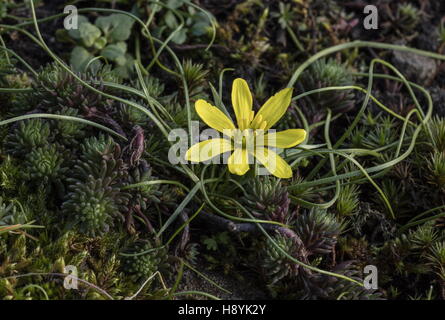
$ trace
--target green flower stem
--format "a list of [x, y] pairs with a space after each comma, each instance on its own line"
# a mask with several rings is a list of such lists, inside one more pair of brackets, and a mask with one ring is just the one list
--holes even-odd
[[25, 66], [36, 78], [38, 75], [37, 71], [33, 68], [21, 57], [18, 54], [11, 50], [5, 47], [0, 47], [0, 49], [5, 51], [11, 54]]
[[179, 182], [174, 180], [153, 180], [151, 181], [147, 181], [139, 183], [128, 185], [121, 188], [122, 190], [126, 190], [131, 189], [138, 188], [142, 186], [152, 185], [163, 184], [169, 184], [178, 186], [182, 188], [188, 192], [190, 192], [189, 188], [188, 188]]
[[35, 118], [45, 118], [49, 119], [62, 120], [78, 122], [89, 125], [93, 126], [99, 129], [107, 132], [124, 140], [128, 139], [113, 130], [94, 122], [81, 118], [70, 116], [51, 114], [37, 113], [35, 114], [28, 114], [12, 118], [6, 120], [0, 121], [0, 126], [6, 125], [15, 122]]
[[[6, 49], [6, 45], [0, 33], [0, 43], [2, 48], [5, 49]], [[5, 54], [6, 60], [8, 64], [11, 64], [11, 62], [10, 58], [8, 54]]]
[[206, 15], [210, 22], [212, 27], [212, 37], [206, 49], [205, 48], [206, 51], [210, 49], [210, 48], [213, 44], [216, 38], [216, 29], [217, 23], [216, 19], [209, 11], [205, 10], [201, 7], [188, 0], [184, 0], [185, 3], [190, 6], [202, 12]]
[[31, 88], [0, 88], [0, 93], [13, 93], [11, 94], [24, 93], [31, 92], [35, 89]]
[[232, 294], [232, 292], [226, 289], [219, 285], [215, 282], [202, 273], [182, 259], [184, 265], [194, 272], [199, 276], [206, 280], [206, 281], [210, 283], [222, 291], [223, 291], [228, 294]]
[[[306, 92], [292, 98], [294, 99], [291, 100], [298, 100], [306, 96], [307, 96], [318, 93], [331, 91], [356, 90], [366, 94], [367, 90], [361, 87], [352, 85], [350, 86], [339, 86], [327, 87], [313, 90], [309, 91]], [[370, 95], [370, 99], [374, 102], [382, 109], [386, 112], [400, 120], [404, 121], [405, 119], [404, 117], [399, 115], [389, 108], [387, 107], [371, 94]], [[342, 115], [340, 114], [335, 117], [339, 117]], [[320, 122], [324, 124], [324, 121]], [[315, 127], [315, 124], [311, 125]]]
[[305, 52], [305, 50], [303, 46], [294, 32], [290, 26], [286, 23], [286, 29], [294, 43], [299, 51], [304, 52]]
[[197, 211], [179, 228], [175, 231], [175, 232], [166, 243], [165, 246], [168, 246], [176, 237], [195, 217], [199, 214], [204, 207], [205, 205], [205, 203], [203, 203]]
[[[368, 101], [365, 97], [365, 100], [359, 112], [351, 124], [346, 131], [336, 143], [333, 148], [338, 148], [345, 139], [350, 135], [352, 131], [358, 123], [367, 105]], [[432, 103], [431, 98], [429, 94], [423, 87], [413, 84], [411, 86], [415, 87], [424, 93], [427, 98], [429, 102], [428, 111], [422, 125], [426, 124], [426, 120], [427, 122], [431, 116], [432, 112]], [[373, 71], [375, 63], [381, 62], [377, 59], [374, 59], [371, 63], [370, 69], [368, 75], [369, 79], [368, 84], [368, 88], [366, 92], [366, 97], [369, 98], [370, 96], [370, 92], [374, 75]], [[321, 168], [324, 164], [326, 160], [324, 159], [320, 161], [310, 173], [307, 178], [308, 180], [312, 179], [315, 175]], [[405, 84], [409, 86], [412, 84], [407, 81]], [[403, 78], [398, 80], [404, 82]], [[410, 93], [414, 94], [411, 89]], [[411, 149], [413, 149], [413, 144]], [[419, 130], [422, 128], [418, 128]], [[407, 156], [407, 154], [403, 154]]]
[[337, 52], [353, 48], [363, 48], [363, 47], [398, 51], [414, 53], [419, 55], [441, 60], [445, 60], [445, 55], [443, 55], [426, 51], [407, 47], [405, 46], [382, 43], [367, 41], [360, 41], [356, 41], [345, 43], [328, 48], [321, 51], [312, 56], [302, 64], [296, 69], [288, 83], [287, 87], [293, 87], [301, 74], [308, 66], [317, 60], [321, 58]]

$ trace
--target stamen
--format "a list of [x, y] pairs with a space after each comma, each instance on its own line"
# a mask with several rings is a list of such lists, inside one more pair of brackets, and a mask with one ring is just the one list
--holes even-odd
[[263, 121], [260, 126], [261, 131], [262, 130], [266, 130], [265, 129], [267, 125], [267, 121]]
[[243, 118], [242, 117], [239, 121], [239, 124], [238, 125], [240, 130], [243, 130], [244, 128], [245, 119]]
[[229, 137], [233, 137], [235, 134], [236, 129], [224, 129], [223, 132], [223, 134]]
[[262, 121], [263, 118], [262, 115], [258, 115], [258, 117], [254, 120], [256, 121], [252, 122], [251, 126], [253, 129], [257, 129], [259, 125]]
[[235, 130], [233, 138], [235, 146], [239, 148], [243, 147], [242, 146], [242, 135], [241, 130]]

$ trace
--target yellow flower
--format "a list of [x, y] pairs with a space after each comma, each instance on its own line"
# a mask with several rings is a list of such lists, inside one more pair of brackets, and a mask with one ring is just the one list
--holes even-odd
[[292, 178], [292, 169], [283, 159], [268, 147], [285, 148], [291, 148], [303, 142], [306, 137], [306, 131], [302, 129], [290, 129], [276, 133], [267, 131], [285, 114], [291, 101], [292, 89], [287, 88], [280, 91], [270, 98], [260, 109], [257, 114], [252, 110], [253, 104], [252, 96], [246, 81], [239, 78], [233, 82], [231, 97], [238, 127], [218, 108], [201, 99], [195, 102], [195, 109], [202, 120], [210, 127], [224, 134], [225, 138], [213, 139], [203, 141], [192, 146], [187, 152], [185, 158], [193, 162], [200, 162], [212, 159], [216, 156], [229, 151], [233, 151], [228, 160], [228, 167], [231, 174], [244, 175], [249, 169], [249, 159], [254, 157], [271, 173], [279, 178]]

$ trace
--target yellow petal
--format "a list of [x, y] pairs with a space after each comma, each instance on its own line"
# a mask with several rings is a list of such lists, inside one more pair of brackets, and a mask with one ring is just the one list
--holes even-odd
[[202, 120], [210, 127], [221, 132], [225, 129], [236, 129], [233, 123], [221, 110], [214, 106], [213, 106], [204, 100], [201, 99], [196, 101], [195, 106], [196, 111]]
[[232, 174], [243, 175], [249, 170], [248, 157], [248, 153], [246, 149], [236, 148], [232, 155], [229, 157], [228, 162], [228, 166], [229, 170]]
[[251, 118], [251, 114], [253, 103], [252, 96], [248, 85], [246, 81], [240, 78], [234, 80], [232, 87], [232, 103], [235, 114], [237, 119], [238, 127], [242, 130], [247, 128], [250, 123]]
[[[254, 129], [260, 126], [262, 122], [266, 122], [265, 130], [270, 128], [286, 113], [287, 109], [291, 102], [293, 88], [287, 88], [280, 91], [266, 101], [266, 102], [260, 109], [254, 119], [252, 123], [256, 125]], [[259, 117], [262, 117], [261, 121], [259, 121]]]
[[303, 129], [289, 129], [284, 131], [273, 133], [266, 134], [264, 138], [265, 145], [271, 146], [279, 148], [290, 148], [295, 146], [301, 143], [305, 140], [306, 136], [306, 131]]
[[279, 178], [292, 178], [292, 170], [290, 166], [281, 157], [271, 150], [266, 148], [256, 148], [255, 153], [256, 158], [270, 173]]
[[231, 142], [225, 139], [211, 139], [209, 140], [203, 141], [192, 146], [187, 152], [185, 158], [189, 161], [196, 162], [200, 162], [208, 160], [222, 153], [233, 150]]

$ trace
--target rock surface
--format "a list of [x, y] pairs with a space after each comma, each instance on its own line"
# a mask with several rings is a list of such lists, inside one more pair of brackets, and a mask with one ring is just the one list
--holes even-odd
[[433, 59], [408, 52], [395, 51], [393, 55], [393, 63], [400, 72], [408, 79], [416, 83], [423, 85], [427, 85], [435, 76], [437, 72], [437, 62]]

